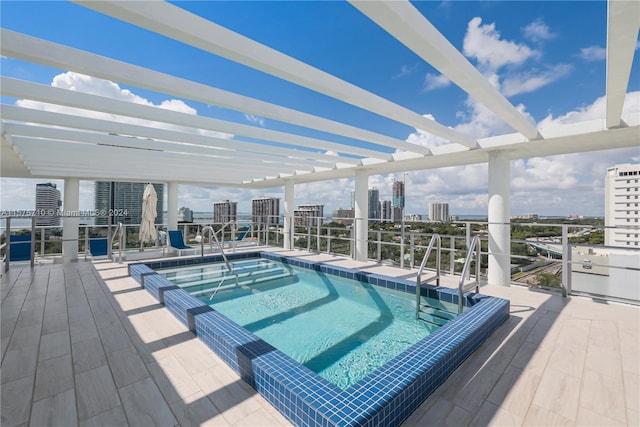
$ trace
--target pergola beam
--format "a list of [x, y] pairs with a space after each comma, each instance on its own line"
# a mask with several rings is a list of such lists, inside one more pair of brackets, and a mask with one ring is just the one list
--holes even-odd
[[64, 164], [72, 164], [79, 159], [98, 164], [108, 162], [116, 164], [127, 164], [132, 166], [148, 164], [152, 167], [159, 164], [164, 165], [178, 164], [185, 168], [202, 167], [204, 171], [215, 172], [215, 169], [235, 171], [239, 168], [250, 168], [255, 175], [271, 174], [283, 172], [294, 172], [303, 168], [292, 165], [285, 165], [280, 162], [264, 162], [226, 157], [220, 157], [193, 155], [182, 153], [172, 153], [168, 157], [164, 152], [158, 151], [134, 149], [119, 147], [110, 147], [41, 139], [27, 137], [13, 136], [12, 141], [14, 148], [29, 164], [29, 160], [41, 159], [45, 161], [54, 161]]
[[160, 151], [166, 154], [173, 153], [180, 153], [201, 156], [215, 156], [229, 158], [236, 156], [246, 160], [280, 162], [287, 165], [310, 169], [317, 166], [317, 162], [306, 160], [274, 155], [256, 154], [214, 147], [162, 141], [108, 134], [103, 134], [40, 126], [11, 123], [3, 123], [4, 131], [14, 136], [22, 136], [90, 144], [98, 144], [107, 146], [122, 147], [135, 149]]
[[328, 150], [360, 156], [384, 159], [390, 159], [390, 153], [354, 147], [344, 144], [339, 144], [313, 138], [205, 117], [104, 97], [66, 89], [62, 89], [7, 77], [0, 77], [0, 88], [2, 95], [33, 100], [87, 110], [100, 112], [169, 124], [237, 135], [296, 146]]
[[628, 87], [633, 60], [638, 41], [638, 36], [640, 29], [640, 1], [608, 0], [608, 7], [606, 85], [606, 128], [613, 128], [623, 125], [621, 119], [626, 92]]
[[452, 142], [462, 144], [469, 147], [474, 145], [473, 139], [410, 110], [323, 71], [207, 20], [167, 2], [156, 1], [150, 2], [93, 1], [76, 0], [74, 2], [88, 8], [192, 46], [286, 80], [293, 83], [394, 120], [439, 136]]
[[0, 54], [17, 59], [92, 76], [178, 97], [234, 110], [338, 135], [358, 140], [425, 155], [430, 155], [430, 150], [426, 147], [404, 141], [360, 128], [234, 93], [138, 66], [7, 30], [0, 29]]
[[291, 149], [255, 143], [219, 138], [201, 134], [175, 131], [148, 126], [144, 126], [65, 114], [8, 105], [2, 104], [0, 110], [0, 114], [2, 118], [10, 120], [81, 129], [110, 134], [125, 135], [167, 141], [182, 142], [210, 147], [284, 156], [299, 159], [312, 159], [322, 163], [344, 163], [356, 165], [361, 165], [361, 160], [344, 156], [330, 155], [305, 150]]

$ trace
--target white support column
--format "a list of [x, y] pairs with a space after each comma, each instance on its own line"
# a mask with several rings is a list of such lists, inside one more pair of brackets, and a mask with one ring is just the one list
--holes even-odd
[[176, 182], [167, 182], [167, 230], [178, 230], [178, 191]]
[[[62, 221], [63, 231], [63, 240], [62, 247], [63, 259], [66, 261], [74, 261], [78, 259], [79, 216], [73, 217], [63, 217]], [[79, 179], [75, 178], [66, 178], [64, 181], [63, 206], [63, 210], [68, 214], [72, 214], [79, 211]]]
[[488, 206], [489, 238], [488, 283], [503, 286], [510, 286], [510, 164], [509, 154], [505, 151], [494, 151], [489, 154], [488, 171], [488, 191], [489, 195]]
[[367, 170], [357, 170], [355, 174], [355, 180], [354, 184], [355, 194], [354, 231], [355, 229], [355, 261], [366, 261], [368, 257], [368, 178], [369, 176]]
[[292, 234], [294, 218], [294, 212], [295, 208], [294, 205], [294, 184], [293, 180], [285, 180], [285, 189], [284, 212], [285, 216], [284, 223], [284, 249], [291, 250], [293, 246], [292, 243]]

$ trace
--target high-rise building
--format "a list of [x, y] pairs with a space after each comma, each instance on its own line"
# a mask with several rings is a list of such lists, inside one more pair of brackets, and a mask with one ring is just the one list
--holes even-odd
[[640, 205], [640, 164], [621, 164], [608, 168], [605, 178], [605, 245], [611, 246], [636, 247], [640, 246]]
[[449, 219], [449, 210], [448, 203], [444, 202], [433, 202], [429, 204], [429, 220], [436, 222], [447, 222]]
[[324, 205], [309, 204], [305, 204], [299, 206], [294, 212], [294, 224], [297, 226], [313, 226], [322, 225], [324, 213], [323, 215]]
[[[146, 185], [145, 183], [131, 182], [121, 182], [97, 181], [95, 184], [95, 209], [101, 217], [96, 218], [96, 225], [104, 225], [108, 223], [110, 215], [113, 224], [120, 222], [124, 224], [141, 224], [142, 220], [142, 210], [143, 196]], [[157, 197], [156, 209], [157, 213], [155, 224], [163, 224], [164, 184], [153, 184]]]
[[394, 181], [392, 189], [392, 221], [402, 221], [405, 205], [405, 183], [402, 181]]
[[229, 222], [237, 222], [237, 202], [232, 202], [228, 200], [213, 203], [213, 223], [225, 224]]
[[394, 207], [392, 207], [392, 222], [401, 221], [402, 221], [404, 208]]
[[[380, 205], [379, 190], [375, 188], [368, 189], [368, 210], [367, 215], [369, 220], [380, 220]], [[355, 191], [351, 191], [351, 205], [354, 210], [355, 208]]]
[[37, 214], [35, 221], [35, 226], [60, 226], [60, 217], [57, 213], [61, 206], [61, 194], [55, 183], [42, 183], [40, 184], [36, 184], [35, 207]]
[[178, 213], [177, 220], [180, 223], [193, 223], [193, 212], [190, 208], [186, 207], [182, 207], [178, 209]]
[[399, 208], [401, 209], [405, 207], [405, 183], [402, 181], [394, 181], [392, 189], [392, 204], [394, 208]]
[[380, 204], [380, 218], [381, 222], [392, 222], [393, 220], [393, 215], [392, 202], [388, 200], [383, 200], [379, 202]]
[[381, 216], [380, 209], [380, 203], [379, 190], [376, 188], [372, 188], [368, 190], [368, 218], [371, 220], [380, 220]]
[[280, 208], [280, 199], [268, 197], [264, 197], [252, 199], [252, 221], [255, 223], [259, 223], [271, 225], [275, 225], [279, 224]]
[[346, 209], [338, 208], [333, 212], [333, 216], [338, 223], [346, 225], [349, 225], [353, 223], [354, 213], [354, 209]]

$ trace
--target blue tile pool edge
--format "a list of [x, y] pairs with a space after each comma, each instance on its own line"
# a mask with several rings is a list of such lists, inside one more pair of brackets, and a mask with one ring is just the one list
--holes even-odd
[[[176, 259], [128, 265], [129, 275], [137, 281], [207, 345], [290, 421], [298, 426], [397, 426], [412, 413], [499, 326], [509, 317], [509, 301], [480, 294], [466, 294], [464, 303], [469, 309], [346, 390], [341, 389], [308, 369], [189, 294], [154, 271], [158, 269], [223, 261], [220, 255]], [[254, 252], [226, 255], [229, 260], [260, 257], [397, 290], [415, 295], [415, 283], [405, 280], [264, 252]], [[423, 291], [424, 295], [457, 304], [457, 290], [428, 286]]]

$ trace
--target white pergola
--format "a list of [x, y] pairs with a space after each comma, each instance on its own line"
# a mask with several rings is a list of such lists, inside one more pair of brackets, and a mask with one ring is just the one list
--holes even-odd
[[[327, 135], [367, 142], [380, 149], [356, 147], [348, 144], [158, 108], [2, 76], [0, 82], [1, 95], [120, 116], [122, 121], [89, 118], [90, 114], [74, 115], [2, 104], [1, 177], [65, 179], [64, 203], [66, 211], [79, 207], [79, 180], [168, 182], [168, 227], [177, 227], [177, 184], [193, 184], [258, 188], [285, 188], [285, 236], [289, 236], [293, 217], [295, 184], [350, 177], [355, 178], [355, 217], [364, 219], [357, 222], [356, 260], [367, 259], [367, 179], [371, 175], [489, 162], [489, 282], [509, 285], [509, 221], [510, 161], [514, 159], [640, 146], [640, 115], [621, 115], [640, 27], [640, 2], [611, 0], [608, 5], [606, 116], [596, 120], [540, 130], [519, 111], [408, 1], [350, 1], [353, 6], [512, 127], [514, 133], [480, 139], [461, 133], [395, 103], [176, 6], [162, 1], [99, 1], [79, 0], [74, 3], [216, 55], [442, 138], [448, 142], [432, 149], [361, 128], [91, 53], [8, 30], [1, 29], [0, 55], [95, 77], [182, 99], [196, 101], [322, 132]], [[66, 256], [77, 257], [77, 245], [70, 241], [77, 235], [77, 220], [70, 218], [64, 220]], [[258, 142], [246, 142], [215, 136], [223, 133], [245, 137]], [[132, 117], [143, 124], [130, 124]]]

